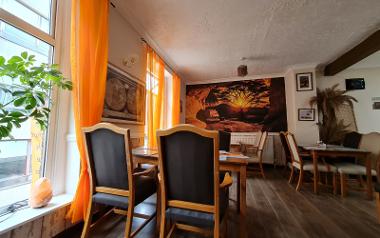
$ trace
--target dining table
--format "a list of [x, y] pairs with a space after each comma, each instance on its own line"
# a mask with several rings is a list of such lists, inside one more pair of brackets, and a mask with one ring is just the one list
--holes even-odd
[[370, 152], [366, 150], [362, 149], [353, 148], [345, 147], [337, 145], [301, 145], [300, 147], [303, 151], [307, 152], [311, 155], [313, 162], [313, 177], [314, 193], [318, 194], [319, 189], [319, 185], [318, 183], [319, 179], [318, 164], [318, 160], [322, 157], [326, 157], [338, 160], [342, 158], [353, 157], [359, 159], [365, 160], [366, 171], [366, 175], [367, 179], [366, 178], [367, 188], [367, 196], [369, 200], [373, 199], [372, 181], [371, 166], [371, 160], [369, 156]]
[[[246, 198], [247, 169], [248, 161], [247, 162], [248, 157], [243, 155], [239, 153], [233, 153], [222, 151], [220, 151], [219, 168], [220, 171], [229, 171], [237, 173], [237, 207], [237, 211], [241, 214], [239, 215], [245, 216], [247, 211]], [[143, 164], [147, 164], [154, 165], [158, 166], [158, 150], [144, 147], [139, 147], [132, 150], [132, 154], [134, 163], [138, 165]]]

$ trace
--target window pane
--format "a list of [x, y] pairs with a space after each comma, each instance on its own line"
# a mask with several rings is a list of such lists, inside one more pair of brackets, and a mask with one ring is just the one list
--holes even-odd
[[23, 20], [36, 27], [49, 34], [50, 33], [51, 13], [51, 0], [0, 0], [0, 7]]
[[[41, 170], [43, 167], [46, 132], [41, 131], [34, 121], [29, 120], [21, 124], [21, 128], [14, 128], [11, 134], [13, 138], [5, 138], [0, 141], [0, 194], [6, 191], [5, 189], [23, 185], [25, 186], [25, 191], [23, 194], [19, 189], [18, 199], [22, 200], [20, 196], [26, 199], [29, 194], [29, 185], [32, 179], [37, 179], [41, 174]], [[8, 59], [12, 56], [16, 55], [20, 55], [22, 51], [27, 51], [29, 55], [35, 55], [37, 61], [35, 65], [42, 63], [50, 63], [52, 60], [53, 50], [52, 46], [4, 22], [0, 21], [0, 55]], [[17, 87], [17, 82], [5, 77], [0, 77], [0, 83], [5, 84], [9, 87]], [[0, 103], [4, 104], [9, 101], [10, 96], [0, 90]], [[10, 201], [6, 196], [0, 196], [0, 208], [10, 203], [15, 202], [14, 200]], [[10, 103], [9, 107], [14, 106]]]

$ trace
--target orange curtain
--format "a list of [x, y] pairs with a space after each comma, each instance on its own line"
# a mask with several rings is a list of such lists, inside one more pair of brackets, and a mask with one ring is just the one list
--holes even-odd
[[179, 77], [174, 73], [173, 74], [172, 93], [172, 124], [173, 126], [179, 124], [180, 122], [180, 99], [181, 85], [181, 81]]
[[80, 176], [75, 196], [70, 209], [67, 215], [73, 222], [77, 222], [81, 220], [85, 217], [90, 198], [90, 184], [82, 135], [81, 128], [93, 125], [100, 122], [103, 109], [105, 90], [108, 55], [108, 15], [109, 1], [99, 0], [72, 0], [71, 25], [71, 46], [70, 50], [71, 62], [71, 74], [73, 85], [73, 91], [72, 91], [76, 133], [77, 143], [80, 155], [81, 167]]
[[157, 148], [156, 134], [156, 130], [162, 128], [162, 116], [164, 88], [164, 71], [165, 67], [164, 63], [160, 57], [156, 54], [152, 48], [147, 45], [147, 76], [146, 80], [147, 88], [147, 127], [148, 143], [148, 147], [153, 148]]

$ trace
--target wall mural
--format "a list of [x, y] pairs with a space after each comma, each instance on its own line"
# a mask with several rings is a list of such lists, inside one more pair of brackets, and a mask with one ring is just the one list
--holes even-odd
[[253, 132], [262, 130], [274, 132], [283, 131], [287, 130], [286, 100], [285, 95], [285, 87], [284, 78], [270, 78], [239, 81], [209, 84], [191, 85], [187, 85], [186, 92], [186, 123], [192, 124], [199, 127], [215, 130], [223, 130], [233, 132]]

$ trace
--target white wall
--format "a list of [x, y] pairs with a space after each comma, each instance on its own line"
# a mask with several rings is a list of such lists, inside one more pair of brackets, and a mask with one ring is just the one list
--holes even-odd
[[339, 88], [345, 90], [345, 78], [365, 78], [366, 88], [365, 90], [357, 90], [349, 91], [347, 94], [355, 97], [358, 101], [358, 103], [354, 103], [354, 111], [357, 123], [359, 133], [368, 133], [374, 131], [380, 132], [380, 110], [372, 110], [372, 97], [380, 97], [380, 67], [377, 68], [351, 69], [345, 70], [334, 76], [324, 76], [320, 75], [318, 78], [318, 88], [324, 89], [325, 88], [331, 87], [336, 84], [339, 84]]
[[[145, 48], [142, 41], [141, 42], [141, 37], [125, 19], [112, 7], [110, 7], [109, 18], [109, 62], [111, 63], [135, 77], [141, 79], [139, 80], [145, 81], [146, 73], [146, 61]], [[139, 125], [123, 124], [119, 124], [119, 126], [127, 127], [131, 129], [131, 138], [137, 138], [144, 137], [144, 126]], [[132, 55], [137, 55], [138, 59], [136, 64], [130, 67], [124, 66], [123, 63], [123, 59]]]
[[[315, 67], [295, 67], [288, 70], [285, 75], [285, 82], [286, 94], [287, 108], [288, 126], [288, 130], [294, 134], [298, 143], [301, 144], [312, 144], [316, 143], [319, 139], [319, 134], [317, 124], [317, 117], [315, 121], [298, 121], [298, 108], [310, 108], [309, 101], [312, 97], [316, 95], [316, 76]], [[313, 91], [296, 91], [296, 73], [304, 73], [307, 72], [313, 72]]]

